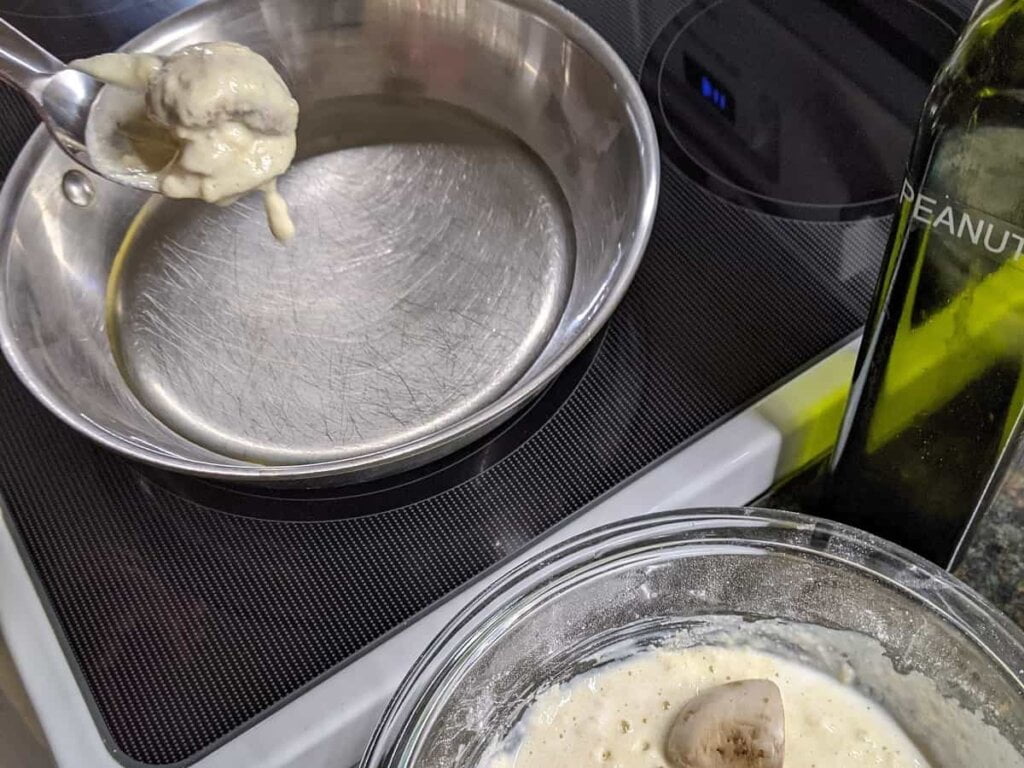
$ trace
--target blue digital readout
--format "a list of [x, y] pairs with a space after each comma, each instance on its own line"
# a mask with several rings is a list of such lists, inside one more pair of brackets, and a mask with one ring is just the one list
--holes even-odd
[[721, 110], [726, 110], [728, 106], [729, 100], [725, 92], [712, 84], [711, 80], [706, 76], [701, 76], [701, 92], [704, 97]]
[[684, 58], [685, 78], [688, 84], [698, 92], [705, 102], [714, 108], [731, 122], [735, 122], [735, 108], [733, 96], [717, 77], [706, 68], [687, 55]]

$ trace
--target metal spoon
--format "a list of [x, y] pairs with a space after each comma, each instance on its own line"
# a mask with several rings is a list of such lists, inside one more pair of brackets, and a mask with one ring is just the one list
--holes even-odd
[[100, 168], [91, 155], [86, 143], [86, 130], [92, 106], [100, 87], [98, 82], [83, 73], [67, 68], [64, 63], [5, 21], [0, 18], [0, 80], [13, 86], [23, 93], [59, 146], [76, 162], [90, 170], [120, 184], [152, 191], [154, 187], [153, 176], [128, 170], [118, 172], [106, 163]]
[[708, 690], [689, 701], [676, 717], [666, 739], [665, 752], [670, 763], [677, 768], [783, 768], [785, 734], [783, 705], [779, 687], [769, 680], [757, 679], [728, 683]]

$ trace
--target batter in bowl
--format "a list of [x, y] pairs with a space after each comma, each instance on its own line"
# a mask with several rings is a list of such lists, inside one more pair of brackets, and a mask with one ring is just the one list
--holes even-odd
[[[166, 58], [148, 54], [106, 54], [72, 62], [71, 66], [109, 84], [145, 93], [147, 119], [167, 130], [177, 146], [168, 163], [157, 169], [141, 168], [157, 172], [161, 194], [177, 198], [194, 198], [227, 205], [249, 191], [262, 189], [271, 230], [280, 241], [288, 240], [295, 232], [286, 204], [276, 189], [276, 178], [287, 170], [295, 154], [298, 106], [281, 77], [266, 59], [239, 43], [215, 42], [189, 46]], [[121, 158], [120, 162], [130, 167], [137, 158]]]
[[665, 751], [666, 740], [678, 713], [695, 697], [712, 687], [735, 681], [757, 679], [774, 682], [781, 692], [785, 714], [785, 768], [929, 768], [928, 761], [887, 713], [848, 686], [809, 667], [745, 647], [709, 647], [648, 651], [586, 674], [567, 684], [549, 688], [529, 707], [519, 727], [482, 763], [487, 768], [561, 768], [565, 766], [597, 766], [603, 768], [675, 768]]

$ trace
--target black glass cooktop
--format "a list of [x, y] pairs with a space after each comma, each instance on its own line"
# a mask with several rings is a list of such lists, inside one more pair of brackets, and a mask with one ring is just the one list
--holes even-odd
[[[657, 120], [663, 149], [662, 197], [649, 249], [629, 294], [601, 337], [520, 418], [456, 456], [400, 477], [345, 489], [287, 492], [244, 489], [142, 470], [78, 437], [45, 412], [0, 364], [0, 486], [27, 561], [50, 608], [104, 736], [118, 758], [145, 764], [191, 762], [443, 598], [659, 458], [703, 433], [856, 331], [864, 318], [887, 232], [886, 216], [930, 75], [952, 43], [965, 0], [563, 0], [608, 39], [642, 82]], [[0, 15], [66, 58], [112, 48], [186, 2], [159, 0], [0, 0]], [[10, 91], [0, 91], [0, 162], [5, 173], [34, 121]]]
[[908, 0], [821, 0], [794, 2], [771, 0], [705, 0], [686, 4], [658, 33], [641, 70], [641, 80], [657, 119], [662, 150], [698, 183], [735, 202], [759, 210], [806, 219], [834, 220], [889, 213], [892, 190], [898, 185], [919, 108], [937, 61], [942, 59], [959, 20], [940, 6]]

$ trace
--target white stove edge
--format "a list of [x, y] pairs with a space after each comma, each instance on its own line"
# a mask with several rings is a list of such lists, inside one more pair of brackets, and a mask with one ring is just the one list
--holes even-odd
[[[828, 446], [848, 387], [857, 346], [855, 340], [694, 442], [627, 481], [529, 547], [512, 562], [443, 603], [354, 662], [335, 673], [193, 764], [199, 768], [343, 768], [357, 763], [384, 706], [413, 662], [439, 630], [492, 579], [530, 554], [590, 528], [655, 511], [708, 506], [740, 506], [751, 502], [769, 489], [773, 482], [798, 468], [804, 460]], [[12, 537], [11, 519], [0, 505], [0, 627], [59, 765], [70, 768], [114, 768], [134, 761], [119, 762], [106, 747]]]

